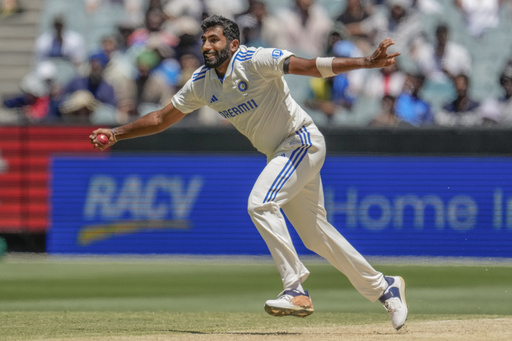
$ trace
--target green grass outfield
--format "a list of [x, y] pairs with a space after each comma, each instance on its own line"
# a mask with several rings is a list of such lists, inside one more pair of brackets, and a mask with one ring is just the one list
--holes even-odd
[[[297, 319], [273, 318], [263, 313], [264, 300], [276, 297], [281, 288], [279, 276], [272, 262], [267, 259], [232, 258], [206, 259], [170, 257], [163, 258], [71, 258], [30, 257], [9, 255], [0, 260], [0, 340], [24, 340], [111, 335], [148, 335], [155, 334], [229, 332], [235, 323], [238, 329], [275, 330], [296, 323]], [[386, 274], [403, 276], [407, 284], [407, 300], [410, 311], [409, 321], [452, 319], [466, 319], [489, 316], [512, 317], [512, 262], [502, 262], [418, 260], [414, 261], [369, 259], [375, 267]], [[369, 302], [357, 293], [346, 278], [325, 262], [312, 258], [304, 261], [312, 273], [304, 286], [311, 292], [316, 312], [309, 318], [300, 320], [302, 324], [322, 325], [326, 323], [359, 324], [388, 321], [388, 316], [380, 304]]]

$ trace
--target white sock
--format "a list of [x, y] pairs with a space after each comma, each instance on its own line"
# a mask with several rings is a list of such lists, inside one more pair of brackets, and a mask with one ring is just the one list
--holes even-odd
[[303, 293], [305, 293], [305, 292], [301, 284], [300, 284], [294, 289]]

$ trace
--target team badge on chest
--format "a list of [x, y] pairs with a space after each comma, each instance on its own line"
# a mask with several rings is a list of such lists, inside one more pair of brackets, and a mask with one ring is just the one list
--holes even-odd
[[248, 86], [247, 82], [243, 80], [239, 80], [237, 83], [236, 88], [237, 86], [238, 91], [242, 93], [243, 94], [248, 90]]

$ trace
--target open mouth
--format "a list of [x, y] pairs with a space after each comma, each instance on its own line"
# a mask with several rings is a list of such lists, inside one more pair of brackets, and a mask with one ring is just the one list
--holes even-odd
[[217, 54], [218, 53], [212, 52], [208, 52], [210, 53], [203, 53], [204, 58], [210, 60], [216, 58]]

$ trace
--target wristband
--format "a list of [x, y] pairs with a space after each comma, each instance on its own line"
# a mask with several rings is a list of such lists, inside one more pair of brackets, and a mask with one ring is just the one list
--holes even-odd
[[322, 78], [326, 78], [335, 76], [337, 74], [333, 71], [332, 66], [334, 58], [335, 57], [317, 57], [316, 60], [316, 66], [322, 77]]

